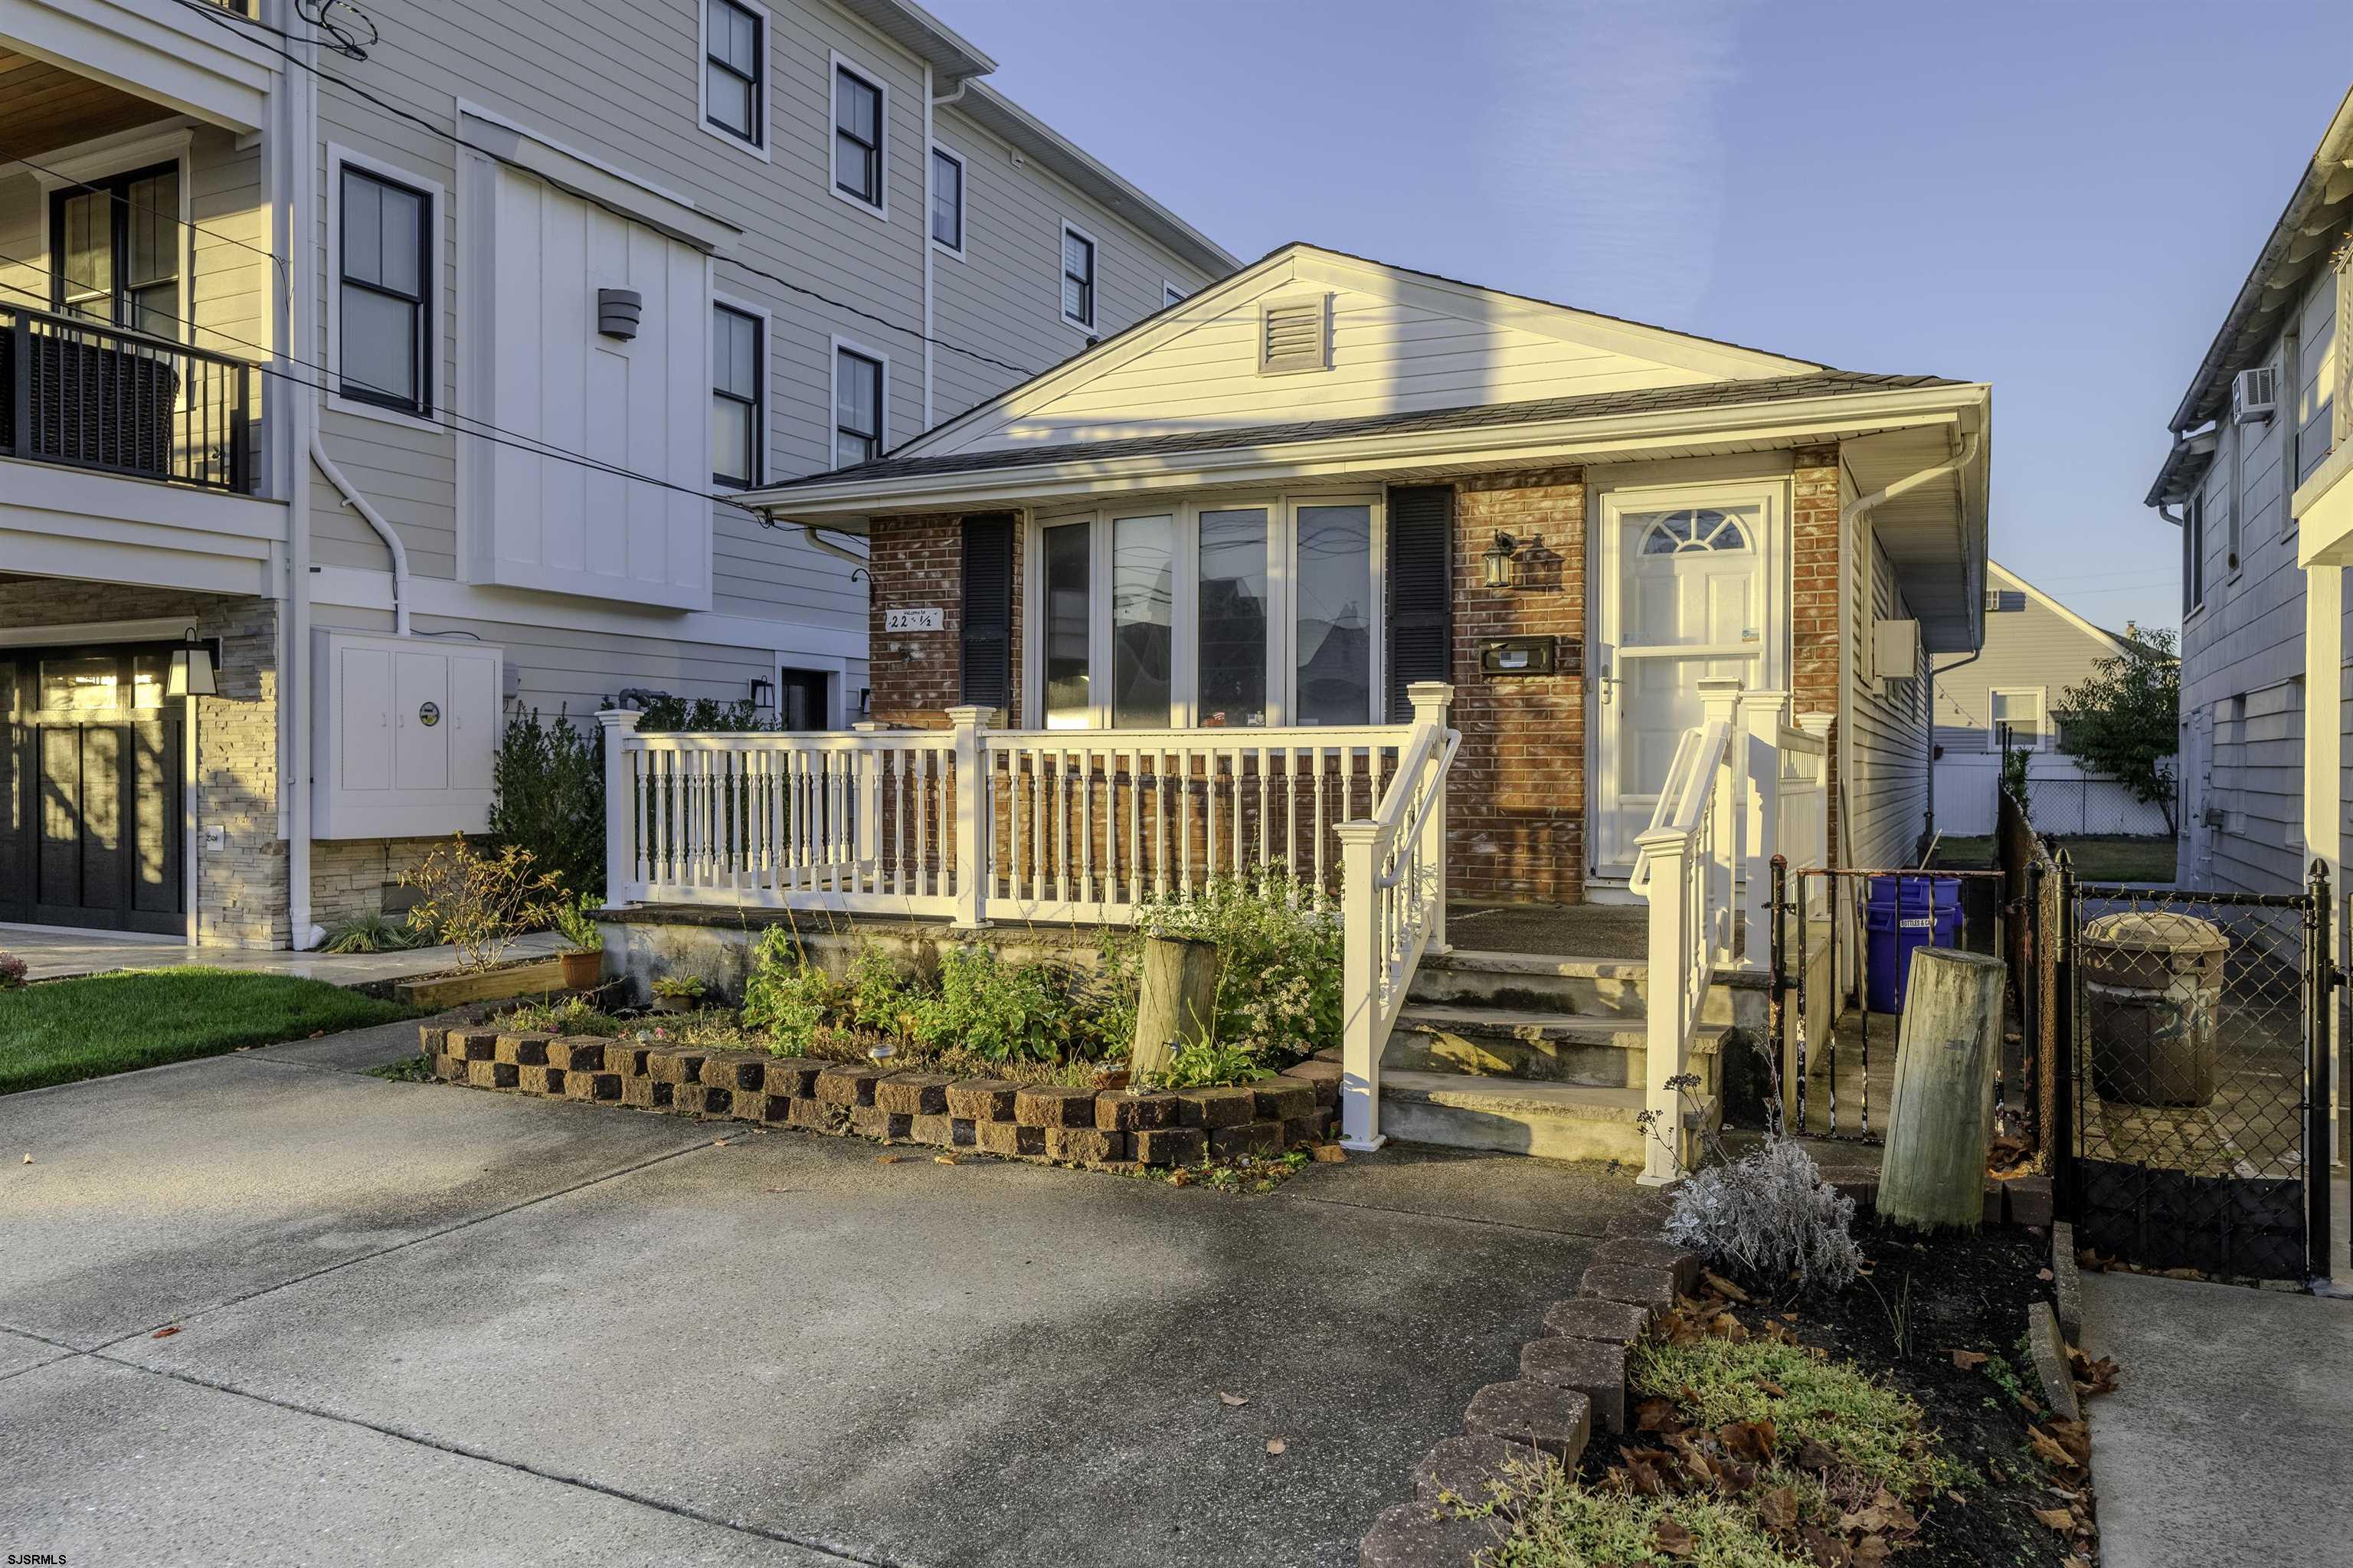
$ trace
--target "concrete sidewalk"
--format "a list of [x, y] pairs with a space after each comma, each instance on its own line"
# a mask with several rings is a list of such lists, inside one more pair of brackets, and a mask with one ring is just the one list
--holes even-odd
[[1518, 1348], [1576, 1281], [1607, 1221], [1639, 1201], [1630, 1178], [1599, 1168], [1399, 1149], [1308, 1171], [1258, 1199], [976, 1158], [944, 1166], [918, 1150], [888, 1165], [862, 1142], [364, 1076], [355, 1070], [415, 1050], [413, 1026], [236, 1054], [0, 1098], [0, 1508], [13, 1550], [93, 1563], [743, 1563], [960, 1568], [1339, 1568], [1480, 1385], [1515, 1377]]
[[[192, 947], [174, 938], [0, 923], [0, 948], [26, 961], [29, 980], [45, 980], [124, 969], [147, 969], [195, 965], [315, 979], [343, 986], [364, 985], [444, 972], [458, 968], [456, 948], [444, 945], [372, 954], [330, 954], [256, 948]], [[554, 932], [535, 932], [518, 938], [508, 952], [511, 958], [544, 957], [564, 950], [564, 939]]]
[[2084, 1350], [2113, 1358], [2121, 1369], [2117, 1391], [2093, 1401], [2088, 1411], [2104, 1568], [2207, 1568], [2218, 1563], [2319, 1565], [2353, 1558], [2353, 1301], [2116, 1273], [2084, 1276]]

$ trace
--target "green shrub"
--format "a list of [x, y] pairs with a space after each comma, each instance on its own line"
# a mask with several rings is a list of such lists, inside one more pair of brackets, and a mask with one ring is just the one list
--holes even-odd
[[561, 708], [556, 720], [543, 724], [536, 709], [507, 724], [493, 764], [494, 800], [488, 823], [491, 835], [530, 853], [535, 866], [586, 894], [601, 894], [605, 879], [605, 822], [601, 726], [573, 724]]
[[[1341, 1042], [1343, 943], [1335, 900], [1276, 866], [1215, 877], [1190, 901], [1151, 901], [1139, 912], [1137, 935], [1183, 938], [1216, 943], [1221, 952], [1216, 1037], [1220, 1045], [1242, 1049], [1263, 1068], [1277, 1069]], [[1125, 967], [1136, 963], [1136, 945], [1123, 943], [1115, 961]], [[1131, 1029], [1134, 1004], [1128, 1001], [1127, 1013]]]
[[565, 1035], [617, 1036], [630, 1027], [622, 1021], [603, 1012], [584, 997], [575, 995], [559, 1000], [526, 1003], [505, 1013], [500, 1022], [520, 1031], [535, 1031]]
[[940, 964], [938, 994], [923, 1012], [919, 1039], [933, 1049], [955, 1047], [993, 1061], [1019, 1060], [1052, 1061], [1083, 1054], [1070, 1050], [1077, 1040], [1070, 976], [1047, 964], [1007, 965], [987, 945], [975, 945], [952, 951]]
[[432, 942], [433, 932], [401, 925], [378, 913], [363, 914], [332, 927], [320, 950], [336, 955], [366, 954], [405, 950]]
[[1171, 1089], [1215, 1087], [1249, 1084], [1275, 1075], [1252, 1051], [1243, 1045], [1219, 1041], [1181, 1043], [1172, 1054], [1169, 1065], [1152, 1086]]
[[[725, 703], [708, 698], [682, 698], [665, 694], [650, 694], [641, 698], [638, 728], [642, 733], [721, 733], [750, 731], [758, 728], [757, 710], [747, 698]], [[620, 706], [619, 703], [608, 696], [607, 706]]]
[[574, 952], [602, 953], [602, 937], [593, 916], [602, 902], [592, 894], [584, 892], [575, 903], [557, 903], [554, 909], [554, 925]]
[[744, 1028], [769, 1032], [778, 1045], [793, 1051], [806, 1050], [847, 1005], [845, 990], [818, 967], [808, 963], [793, 934], [784, 926], [772, 926], [764, 931], [754, 948], [741, 1014]]

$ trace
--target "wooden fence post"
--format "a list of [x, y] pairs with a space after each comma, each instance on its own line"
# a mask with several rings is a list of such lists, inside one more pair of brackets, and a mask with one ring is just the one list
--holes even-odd
[[1214, 943], [1183, 938], [1155, 937], [1146, 938], [1143, 946], [1138, 1008], [1129, 1065], [1134, 1083], [1142, 1084], [1166, 1072], [1177, 1044], [1205, 1044], [1214, 1039], [1220, 953]]
[[2000, 1043], [2005, 965], [1999, 957], [1926, 947], [1914, 951], [1905, 998], [1877, 1209], [1883, 1221], [1920, 1228], [1951, 1227], [1974, 1232], [1982, 1223], [1987, 1159], [1992, 1125], [1994, 1077]]

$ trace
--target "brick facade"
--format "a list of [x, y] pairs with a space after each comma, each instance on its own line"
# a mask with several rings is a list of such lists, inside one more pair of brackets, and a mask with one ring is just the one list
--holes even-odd
[[[202, 637], [222, 640], [217, 695], [196, 699], [196, 769], [188, 783], [198, 829], [196, 904], [198, 941], [227, 945], [285, 946], [290, 938], [285, 845], [277, 830], [279, 777], [276, 611], [271, 600], [69, 579], [0, 577], [0, 629], [65, 628], [98, 622], [171, 619], [186, 621]], [[216, 827], [224, 833], [220, 848], [206, 848], [202, 830]]]
[[[871, 539], [870, 650], [871, 717], [884, 726], [944, 727], [946, 709], [961, 703], [962, 539], [960, 516], [905, 516], [877, 520]], [[1018, 727], [1021, 696], [1020, 657], [1023, 609], [1024, 530], [1014, 530], [1012, 648], [1014, 712], [1004, 718], [1005, 726]], [[939, 608], [944, 617], [940, 632], [887, 632], [887, 610]]]
[[[1557, 638], [1564, 669], [1584, 644], [1586, 630], [1586, 488], [1581, 470], [1569, 470], [1472, 479], [1458, 483], [1453, 549], [1453, 722], [1463, 736], [1448, 793], [1450, 892], [1470, 900], [1573, 903], [1583, 896], [1586, 823], [1586, 681], [1581, 673], [1493, 678], [1479, 670], [1479, 647], [1498, 637], [1544, 634]], [[1485, 588], [1481, 556], [1500, 530], [1520, 539], [1520, 586], [1507, 590]]]
[[[1840, 705], [1841, 635], [1839, 453], [1835, 447], [1800, 448], [1794, 455], [1791, 560], [1792, 705], [1797, 714], [1837, 714]], [[1827, 779], [1833, 864], [1838, 862], [1838, 737], [1834, 724], [1830, 736]]]

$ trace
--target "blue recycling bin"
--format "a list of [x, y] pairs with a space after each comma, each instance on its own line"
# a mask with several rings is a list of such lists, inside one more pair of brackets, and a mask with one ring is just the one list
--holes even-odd
[[1904, 1003], [1913, 950], [1922, 947], [1952, 948], [1957, 945], [1961, 918], [1958, 879], [1921, 875], [1882, 875], [1869, 879], [1865, 912], [1867, 980], [1864, 997], [1871, 1012], [1898, 1013]]

